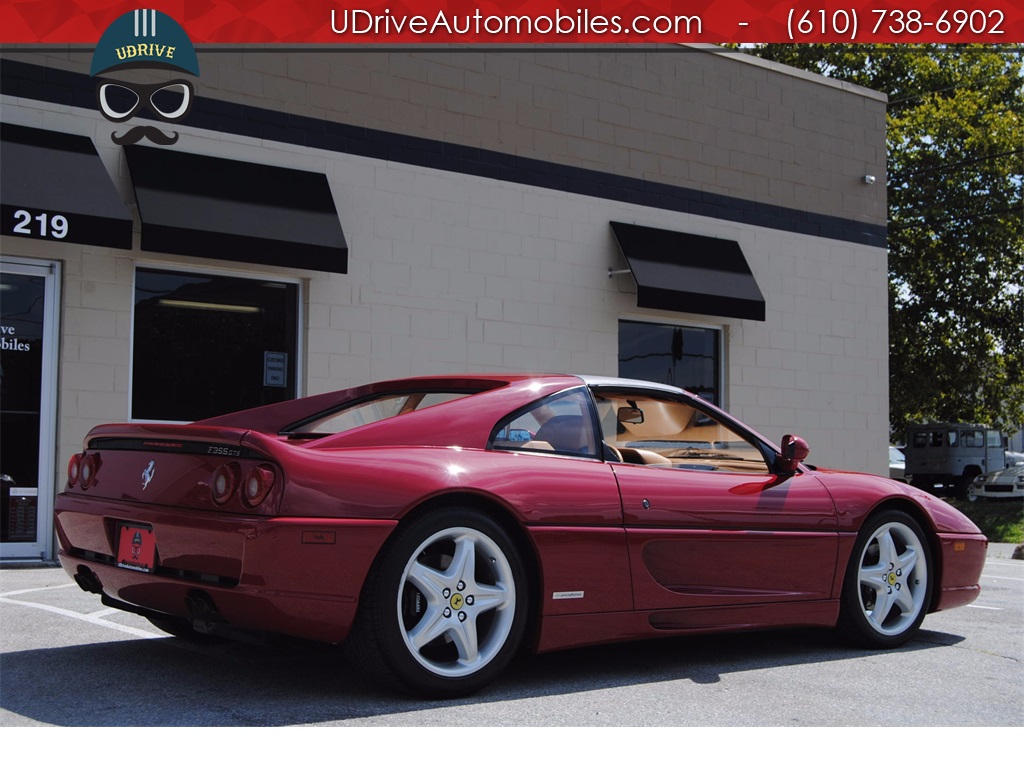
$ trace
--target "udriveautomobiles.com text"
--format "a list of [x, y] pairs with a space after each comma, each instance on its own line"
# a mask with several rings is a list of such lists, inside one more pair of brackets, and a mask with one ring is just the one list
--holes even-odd
[[473, 13], [452, 13], [441, 9], [433, 17], [420, 14], [393, 13], [387, 8], [382, 13], [359, 9], [331, 10], [331, 26], [333, 33], [341, 35], [369, 35], [378, 36], [415, 34], [427, 37], [495, 35], [499, 36], [536, 35], [633, 35], [700, 34], [702, 30], [702, 17], [693, 15], [639, 15], [626, 19], [617, 15], [592, 14], [588, 9], [579, 9], [573, 14], [556, 9], [553, 14], [542, 15], [485, 14], [478, 9]]

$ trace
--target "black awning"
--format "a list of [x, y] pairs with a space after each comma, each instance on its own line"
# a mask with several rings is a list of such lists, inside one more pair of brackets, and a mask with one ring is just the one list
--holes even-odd
[[348, 248], [325, 174], [133, 145], [125, 147], [142, 225], [141, 249], [151, 251], [347, 274]]
[[637, 304], [641, 307], [724, 317], [758, 320], [765, 320], [765, 300], [737, 242], [728, 240], [611, 221], [612, 229], [637, 285]]
[[0, 127], [0, 204], [2, 208], [3, 234], [60, 242], [69, 242], [132, 249], [133, 218], [119, 195], [90, 138], [81, 136], [3, 123]]

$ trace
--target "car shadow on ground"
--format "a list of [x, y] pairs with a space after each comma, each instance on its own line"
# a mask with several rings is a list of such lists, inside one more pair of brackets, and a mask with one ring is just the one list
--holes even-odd
[[726, 635], [681, 637], [572, 650], [521, 658], [494, 684], [469, 699], [425, 701], [390, 693], [359, 677], [336, 648], [303, 644], [269, 647], [227, 642], [196, 646], [176, 639], [133, 640], [1, 654], [0, 708], [35, 722], [63, 726], [276, 726], [343, 722], [357, 725], [364, 719], [400, 713], [424, 712], [474, 704], [508, 701], [670, 681], [688, 681], [702, 685], [716, 685], [729, 673], [842, 660], [885, 653], [912, 653], [939, 645], [956, 645], [963, 637], [922, 629], [906, 646], [890, 651], [867, 651], [840, 645], [833, 632], [822, 630], [787, 630]]

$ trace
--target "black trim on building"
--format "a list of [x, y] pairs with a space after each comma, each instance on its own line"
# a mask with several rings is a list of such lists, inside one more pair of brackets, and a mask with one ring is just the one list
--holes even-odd
[[640, 307], [715, 316], [765, 321], [765, 300], [738, 243], [734, 241], [611, 221], [612, 230], [637, 284], [637, 303]]
[[348, 249], [327, 179], [324, 174], [129, 144], [125, 149], [142, 223], [141, 250], [340, 273], [347, 273]]
[[90, 138], [81, 136], [4, 123], [0, 127], [0, 211], [3, 235], [55, 241], [132, 249], [133, 218], [118, 193]]
[[[286, 113], [198, 96], [186, 120], [176, 124], [371, 158], [380, 159], [584, 195], [784, 231], [883, 248], [887, 242], [887, 227], [662, 183], [518, 156], [511, 154]], [[87, 75], [4, 59], [0, 63], [0, 93], [85, 108], [95, 108], [95, 84]]]

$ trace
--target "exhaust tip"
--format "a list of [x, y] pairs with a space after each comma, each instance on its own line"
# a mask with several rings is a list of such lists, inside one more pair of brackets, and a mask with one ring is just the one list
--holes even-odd
[[90, 569], [83, 565], [79, 565], [74, 576], [75, 581], [83, 591], [94, 594], [102, 594], [103, 590], [98, 576]]
[[224, 624], [225, 620], [217, 608], [211, 596], [205, 592], [198, 590], [191, 590], [185, 598], [185, 605], [192, 622], [193, 627], [196, 631], [206, 634], [211, 634], [215, 632], [217, 627]]

